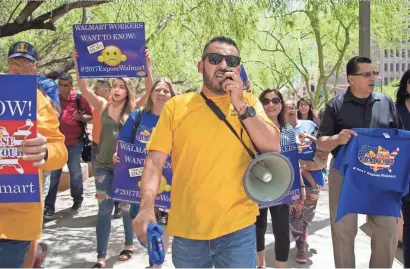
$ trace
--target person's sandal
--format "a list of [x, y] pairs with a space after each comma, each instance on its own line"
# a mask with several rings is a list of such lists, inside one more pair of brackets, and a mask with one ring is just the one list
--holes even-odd
[[[132, 250], [123, 250], [119, 255], [119, 260], [121, 261], [125, 261], [129, 260], [132, 256], [132, 254], [135, 252]], [[121, 258], [122, 256], [126, 256], [126, 258]]]
[[37, 253], [33, 267], [34, 268], [45, 268], [45, 261], [47, 256], [48, 250], [48, 245], [44, 243], [39, 243], [38, 246]]

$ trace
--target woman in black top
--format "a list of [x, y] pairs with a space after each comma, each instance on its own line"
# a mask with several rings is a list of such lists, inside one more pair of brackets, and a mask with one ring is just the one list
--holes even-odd
[[[410, 70], [407, 70], [403, 75], [400, 81], [399, 88], [397, 92], [396, 99], [396, 106], [403, 123], [406, 130], [410, 130]], [[402, 199], [402, 210], [404, 222], [403, 229], [403, 238], [402, 240], [403, 246], [404, 268], [410, 268], [410, 193]]]

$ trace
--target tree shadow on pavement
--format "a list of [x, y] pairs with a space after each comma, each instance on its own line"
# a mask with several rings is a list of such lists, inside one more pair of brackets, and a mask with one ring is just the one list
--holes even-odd
[[47, 225], [47, 229], [68, 228], [96, 228], [97, 216], [90, 216], [80, 217], [74, 218], [74, 216], [63, 216], [54, 221], [56, 222], [52, 224], [50, 220], [50, 225]]

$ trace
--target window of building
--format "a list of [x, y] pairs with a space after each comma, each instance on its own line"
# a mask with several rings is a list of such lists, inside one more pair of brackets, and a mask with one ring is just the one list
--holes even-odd
[[405, 71], [406, 67], [406, 64], [404, 62], [402, 65], [402, 71]]
[[410, 69], [410, 63], [408, 63], [407, 68], [409, 71]]
[[384, 56], [387, 57], [388, 57], [388, 52], [386, 48], [384, 51]]
[[388, 65], [386, 62], [384, 65], [384, 71], [387, 72], [388, 70]]
[[392, 62], [390, 65], [390, 72], [393, 72], [394, 70], [394, 65]]
[[396, 57], [399, 57], [399, 50], [397, 48], [396, 53]]
[[393, 49], [391, 49], [390, 52], [390, 57], [393, 57], [394, 55]]
[[390, 83], [395, 79], [392, 77], [390, 77]]
[[402, 49], [402, 58], [405, 58], [406, 56], [406, 50], [404, 49]]
[[396, 71], [400, 71], [400, 64], [398, 62], [396, 65]]
[[384, 78], [384, 85], [387, 86], [389, 82], [388, 79], [389, 78]]

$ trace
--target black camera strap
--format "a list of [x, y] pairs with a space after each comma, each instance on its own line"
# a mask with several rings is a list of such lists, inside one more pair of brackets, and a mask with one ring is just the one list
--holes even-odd
[[[221, 110], [211, 99], [207, 98], [203, 92], [200, 92], [201, 96], [204, 98], [205, 102], [208, 106], [214, 113], [217, 117], [225, 123], [231, 131], [238, 139], [242, 144], [247, 152], [251, 158], [251, 159], [255, 159], [256, 155], [253, 153], [249, 147], [247, 147], [241, 138], [233, 127], [227, 120], [225, 115]], [[243, 125], [243, 123], [241, 123], [242, 125], [245, 129], [256, 151], [260, 154], [259, 150], [253, 142], [246, 129]]]

